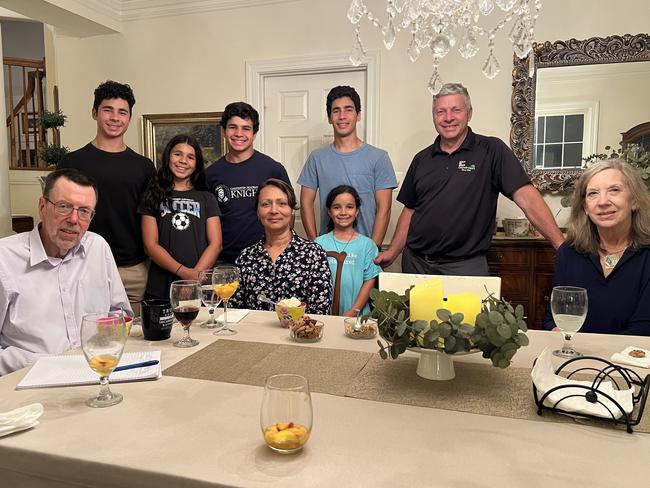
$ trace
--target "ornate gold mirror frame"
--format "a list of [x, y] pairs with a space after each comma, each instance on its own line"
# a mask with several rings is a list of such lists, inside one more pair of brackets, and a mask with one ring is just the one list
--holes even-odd
[[536, 187], [543, 191], [551, 191], [562, 190], [580, 174], [582, 170], [540, 170], [534, 168], [533, 153], [537, 72], [539, 68], [644, 61], [650, 61], [650, 35], [646, 34], [631, 35], [627, 34], [621, 36], [610, 36], [605, 38], [595, 37], [584, 40], [571, 39], [567, 41], [546, 42], [542, 44], [535, 43], [533, 47], [535, 70], [533, 77], [529, 77], [529, 58], [521, 59], [514, 55], [512, 104], [510, 141], [511, 147], [517, 158], [521, 161]]

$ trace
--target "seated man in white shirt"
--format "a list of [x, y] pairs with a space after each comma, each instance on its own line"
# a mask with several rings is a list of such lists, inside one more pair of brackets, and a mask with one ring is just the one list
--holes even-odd
[[80, 345], [80, 327], [83, 314], [106, 311], [112, 308], [122, 308], [132, 315], [131, 308], [109, 246], [101, 236], [87, 231], [97, 200], [97, 191], [95, 182], [77, 169], [66, 168], [49, 173], [38, 205], [41, 224], [31, 231], [0, 239], [0, 375], [4, 375], [35, 362], [41, 355], [57, 355]]

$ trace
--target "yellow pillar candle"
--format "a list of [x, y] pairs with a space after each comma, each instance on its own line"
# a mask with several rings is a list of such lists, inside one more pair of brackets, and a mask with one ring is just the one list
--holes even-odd
[[416, 285], [410, 291], [410, 321], [421, 320], [430, 321], [437, 318], [435, 313], [439, 308], [443, 308], [443, 284], [441, 279], [431, 279]]
[[449, 309], [452, 313], [462, 313], [464, 316], [464, 323], [474, 325], [476, 320], [476, 316], [480, 313], [482, 300], [481, 299], [481, 295], [477, 293], [467, 292], [465, 293], [453, 294], [449, 294], [443, 308]]

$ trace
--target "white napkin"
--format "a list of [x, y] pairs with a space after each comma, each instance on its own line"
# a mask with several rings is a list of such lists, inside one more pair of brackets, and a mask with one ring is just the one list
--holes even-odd
[[[629, 346], [622, 351], [617, 353], [614, 353], [611, 357], [612, 362], [644, 368], [650, 368], [650, 351], [643, 349], [639, 347]], [[628, 355], [633, 350], [645, 351], [645, 357], [639, 358]]]
[[[228, 323], [236, 323], [242, 320], [250, 311], [249, 309], [230, 309], [229, 307], [227, 315]], [[216, 319], [217, 322], [223, 323], [224, 319], [224, 314], [220, 314]]]
[[[587, 414], [605, 418], [612, 418], [609, 412], [605, 407], [606, 405], [617, 419], [623, 415], [617, 406], [603, 395], [598, 395], [598, 400], [604, 404], [588, 402], [585, 398], [586, 388], [565, 388], [552, 393], [544, 400], [544, 405], [551, 408], [559, 401], [556, 407], [568, 412], [574, 412], [580, 414]], [[582, 385], [591, 387], [593, 381], [570, 380], [555, 374], [551, 358], [551, 350], [547, 347], [539, 356], [531, 373], [531, 377], [540, 397], [553, 388], [562, 385]], [[618, 402], [627, 414], [631, 413], [633, 409], [633, 388], [628, 390], [618, 390], [608, 381], [603, 381], [597, 390], [607, 394]], [[574, 394], [579, 396], [569, 396]]]
[[35, 403], [12, 410], [8, 412], [0, 412], [0, 437], [16, 432], [24, 430], [38, 425], [38, 418], [43, 414], [43, 406], [39, 403]]

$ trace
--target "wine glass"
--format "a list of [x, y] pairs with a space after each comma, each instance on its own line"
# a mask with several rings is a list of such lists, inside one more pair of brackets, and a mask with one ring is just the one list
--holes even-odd
[[260, 414], [260, 423], [265, 442], [272, 449], [281, 453], [288, 454], [301, 450], [309, 438], [312, 428], [313, 415], [311, 399], [308, 382], [303, 376], [292, 374], [278, 374], [267, 378], [264, 391]]
[[173, 343], [174, 346], [184, 348], [193, 347], [199, 344], [199, 341], [192, 339], [189, 333], [189, 329], [193, 321], [197, 316], [199, 312], [201, 303], [201, 286], [198, 280], [179, 280], [171, 283], [170, 292], [170, 300], [173, 312], [176, 318], [183, 326], [185, 333], [183, 337]]
[[127, 330], [123, 313], [117, 312], [91, 313], [83, 316], [81, 327], [81, 346], [89, 366], [100, 376], [100, 391], [98, 395], [87, 400], [86, 404], [91, 407], [107, 407], [120, 403], [124, 397], [120, 394], [111, 392], [109, 385], [109, 375], [117, 365], [122, 355], [127, 336]]
[[551, 309], [553, 318], [556, 325], [562, 332], [564, 336], [564, 343], [562, 349], [553, 351], [554, 355], [565, 358], [575, 358], [583, 355], [573, 348], [571, 342], [572, 336], [580, 329], [584, 322], [587, 314], [588, 303], [587, 290], [583, 288], [568, 286], [557, 286], [553, 288], [551, 296]]
[[224, 315], [223, 326], [214, 332], [215, 335], [233, 335], [238, 332], [228, 327], [227, 314], [228, 302], [237, 289], [239, 285], [240, 274], [239, 269], [235, 266], [216, 266], [213, 271], [213, 279], [214, 289], [216, 293], [222, 300], [224, 307]]
[[199, 280], [201, 284], [202, 302], [208, 309], [209, 319], [199, 325], [203, 328], [213, 329], [217, 327], [217, 322], [214, 317], [214, 311], [222, 299], [215, 293], [213, 282], [213, 269], [205, 270], [199, 272]]

